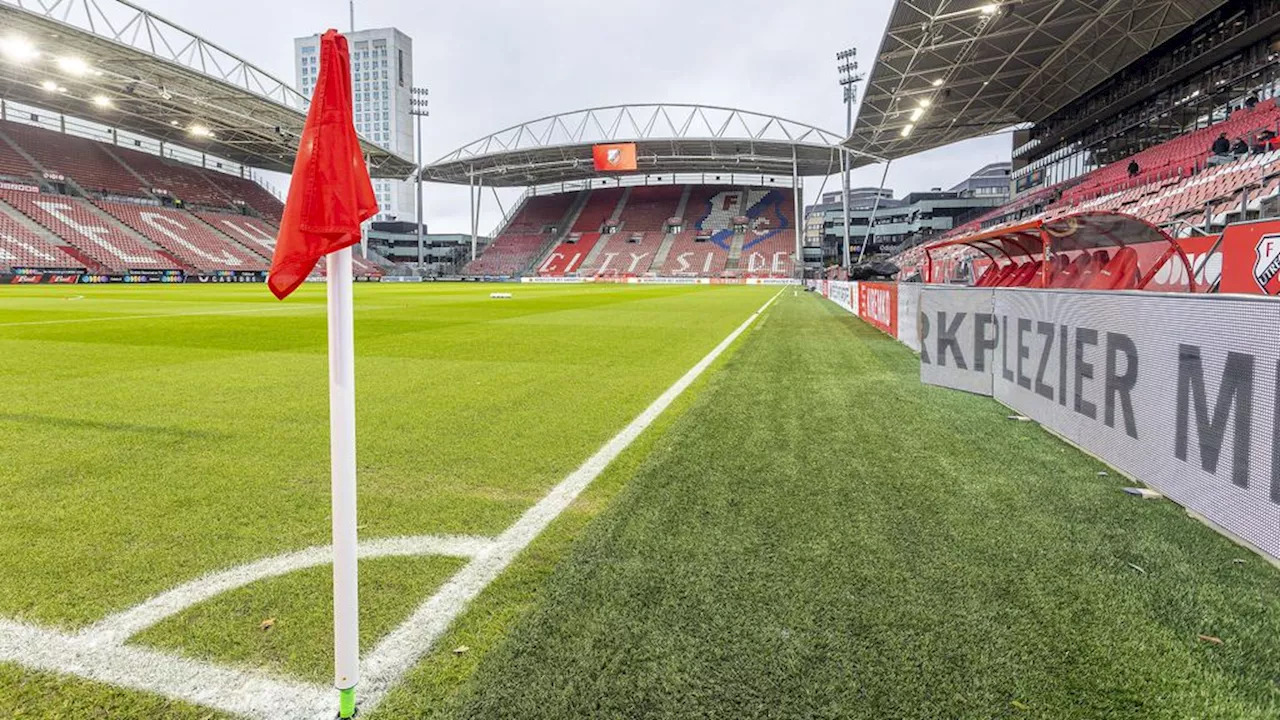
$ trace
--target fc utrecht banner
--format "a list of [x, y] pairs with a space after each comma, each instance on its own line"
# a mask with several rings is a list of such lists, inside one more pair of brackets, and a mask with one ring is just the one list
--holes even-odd
[[985, 382], [995, 398], [1275, 558], [1280, 558], [1280, 345], [1263, 328], [1280, 327], [1280, 300], [1264, 297], [1167, 295], [1154, 293], [993, 290], [924, 289], [921, 299], [922, 381], [978, 392]]
[[898, 287], [896, 283], [859, 282], [858, 287], [858, 314], [864, 321], [897, 339], [898, 333]]
[[637, 152], [635, 143], [620, 143], [595, 145], [593, 149], [594, 165], [596, 171], [603, 172], [616, 172], [635, 171], [637, 167]]

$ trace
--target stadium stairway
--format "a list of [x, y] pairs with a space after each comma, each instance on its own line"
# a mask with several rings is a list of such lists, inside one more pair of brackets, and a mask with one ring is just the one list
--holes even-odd
[[[675, 233], [669, 232], [665, 234], [661, 244], [656, 252], [650, 267], [656, 270], [662, 269], [666, 264], [676, 237]], [[682, 202], [687, 201], [688, 197], [687, 189]]]
[[738, 269], [745, 239], [745, 234], [740, 232], [735, 232], [730, 242], [730, 248], [725, 267], [726, 271], [735, 271]]
[[606, 222], [612, 225], [616, 225], [619, 223], [632, 194], [633, 190], [630, 186], [622, 190], [623, 191], [613, 212]]
[[603, 234], [600, 239], [593, 247], [580, 267], [580, 271], [587, 271], [596, 267], [598, 259], [604, 254], [606, 249], [615, 239], [619, 239], [617, 233]]

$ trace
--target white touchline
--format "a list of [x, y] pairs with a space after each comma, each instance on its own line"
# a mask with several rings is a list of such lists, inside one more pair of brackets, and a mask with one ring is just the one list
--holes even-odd
[[[333, 690], [327, 686], [285, 678], [259, 670], [221, 666], [168, 652], [124, 644], [131, 636], [187, 608], [253, 582], [330, 562], [331, 550], [324, 545], [271, 557], [194, 579], [77, 632], [66, 632], [0, 619], [0, 662], [14, 662], [28, 668], [72, 675], [165, 696], [257, 719], [328, 720], [333, 717]], [[783, 293], [781, 289], [599, 450], [496, 538], [457, 536], [426, 536], [387, 538], [361, 542], [360, 558], [430, 555], [469, 558], [469, 562], [361, 659], [363, 679], [358, 690], [362, 712], [368, 713], [434, 644], [473, 600], [633, 442]]]

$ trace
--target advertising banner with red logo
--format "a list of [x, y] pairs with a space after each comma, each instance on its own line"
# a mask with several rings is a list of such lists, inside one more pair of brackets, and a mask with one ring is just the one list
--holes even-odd
[[1223, 256], [1220, 293], [1233, 293], [1280, 295], [1280, 221], [1267, 221], [1229, 226], [1224, 233], [1221, 251]]
[[885, 283], [859, 282], [858, 287], [858, 315], [867, 322], [893, 337], [897, 338], [898, 328], [898, 284]]
[[618, 172], [635, 171], [637, 167], [637, 152], [635, 143], [597, 144], [593, 149], [593, 154], [595, 170], [601, 172]]

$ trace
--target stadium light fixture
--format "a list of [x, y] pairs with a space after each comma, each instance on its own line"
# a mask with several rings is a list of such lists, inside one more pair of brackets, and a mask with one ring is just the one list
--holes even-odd
[[924, 98], [919, 101], [920, 108], [927, 108], [931, 106], [932, 102], [929, 98]]
[[59, 87], [57, 83], [51, 80], [46, 80], [41, 83], [41, 87], [45, 90], [49, 92], [56, 92]]
[[0, 51], [6, 59], [21, 64], [39, 57], [39, 52], [32, 43], [25, 38], [17, 35], [11, 35], [0, 40]]
[[944, 81], [942, 78], [938, 78], [933, 80], [931, 84], [935, 88], [943, 85]]
[[74, 76], [81, 76], [87, 74], [90, 70], [88, 64], [81, 58], [70, 56], [57, 58], [57, 64], [59, 68], [68, 74]]
[[110, 98], [100, 94], [93, 97], [92, 101], [95, 106], [101, 108], [108, 108], [112, 106], [112, 102]]
[[901, 137], [906, 138], [911, 134], [915, 127], [913, 123], [910, 123], [903, 127], [900, 133]]
[[910, 118], [913, 123], [919, 120], [923, 116], [924, 112], [923, 108], [917, 108], [912, 111]]
[[197, 124], [192, 126], [188, 129], [190, 134], [195, 137], [202, 137], [206, 138], [214, 136], [212, 132], [207, 126]]
[[992, 2], [994, 3], [989, 3], [980, 7], [979, 10], [983, 15], [993, 15], [999, 10], [1000, 4]]

